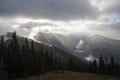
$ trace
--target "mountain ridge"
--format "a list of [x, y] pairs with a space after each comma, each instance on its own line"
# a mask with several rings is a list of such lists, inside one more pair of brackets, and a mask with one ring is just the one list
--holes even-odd
[[[35, 35], [35, 39], [39, 41], [43, 41], [44, 43], [44, 40], [46, 44], [47, 43], [49, 42], [45, 41], [46, 39], [52, 41], [53, 43], [50, 43], [55, 46], [56, 46], [56, 47], [68, 52], [71, 52], [73, 55], [78, 56], [78, 57], [83, 59], [84, 58], [90, 55], [91, 55], [96, 58], [99, 58], [100, 54], [102, 54], [105, 56], [112, 57], [110, 56], [114, 56], [116, 57], [120, 56], [118, 53], [120, 52], [119, 49], [120, 51], [119, 47], [120, 49], [120, 40], [116, 40], [108, 37], [97, 34], [90, 36], [84, 37], [83, 35], [81, 38], [81, 35], [76, 35], [75, 37], [75, 34], [74, 34], [67, 36], [59, 35], [55, 34], [53, 35], [49, 33], [49, 34], [39, 33], [36, 37]], [[75, 49], [77, 48], [75, 48], [79, 43], [81, 39], [83, 42], [82, 46], [80, 50], [83, 50], [84, 52], [85, 53], [78, 52], [80, 51], [75, 52]], [[98, 51], [95, 49], [97, 49], [101, 50], [101, 52], [101, 53], [100, 52], [95, 52], [95, 50]], [[48, 36], [47, 38], [48, 35], [52, 35], [52, 37], [50, 40], [49, 38]], [[58, 37], [58, 39], [59, 40], [55, 39], [54, 35]], [[46, 36], [46, 37], [46, 38], [39, 36], [42, 34], [42, 36]], [[117, 59], [120, 61], [120, 60], [118, 57]], [[103, 52], [106, 51], [107, 51], [107, 53]], [[54, 44], [54, 42], [58, 42], [56, 43]], [[39, 38], [41, 37], [42, 39]], [[60, 44], [63, 43], [65, 44]], [[92, 49], [93, 47], [94, 49]], [[103, 49], [102, 51], [101, 49]]]

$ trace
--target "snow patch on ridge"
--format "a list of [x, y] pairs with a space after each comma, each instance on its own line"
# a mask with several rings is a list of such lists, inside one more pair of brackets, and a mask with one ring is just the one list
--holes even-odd
[[81, 49], [84, 42], [83, 42], [81, 39], [75, 48], [77, 49]]
[[94, 55], [90, 54], [87, 56], [83, 58], [87, 60], [87, 61], [91, 61], [95, 60], [99, 61], [97, 60], [99, 59], [92, 56]]
[[75, 47], [75, 51], [73, 52], [78, 53], [83, 53], [85, 52], [81, 49], [84, 42], [85, 41], [80, 40], [79, 42]]

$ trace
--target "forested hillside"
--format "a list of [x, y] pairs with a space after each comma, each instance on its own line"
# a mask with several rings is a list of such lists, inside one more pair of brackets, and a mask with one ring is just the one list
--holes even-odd
[[55, 71], [56, 73], [60, 71], [72, 71], [83, 72], [108, 75], [119, 76], [120, 76], [120, 69], [119, 62], [116, 62], [114, 58], [114, 56], [113, 55], [109, 61], [107, 58], [107, 56], [103, 57], [101, 53], [99, 60], [94, 59], [94, 60], [89, 62], [78, 58], [71, 54], [65, 52], [53, 46], [49, 46], [49, 45], [36, 42], [32, 40], [26, 38], [18, 37], [16, 34], [16, 32], [12, 32], [14, 33], [11, 33], [11, 38], [5, 41], [4, 38], [4, 36], [1, 37], [0, 44], [0, 78], [3, 80], [7, 79], [12, 79], [22, 77], [28, 77], [34, 75], [41, 75], [51, 71]]
[[[12, 32], [14, 33], [11, 33], [11, 39], [4, 41], [4, 36], [1, 37], [0, 44], [0, 68], [1, 78], [9, 78], [24, 77], [31, 76], [29, 75], [41, 74], [45, 73], [49, 71], [55, 70], [57, 72], [59, 70], [71, 70], [69, 69], [81, 71], [85, 70], [84, 68], [88, 65], [87, 62], [81, 60], [74, 56], [67, 53], [52, 46], [47, 45], [40, 43], [38, 43], [32, 40], [26, 39], [28, 38], [23, 38], [17, 37], [16, 32]], [[81, 70], [80, 68], [81, 66]]]

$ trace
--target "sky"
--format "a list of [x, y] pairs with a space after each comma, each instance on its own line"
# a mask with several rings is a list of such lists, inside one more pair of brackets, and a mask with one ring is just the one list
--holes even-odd
[[120, 39], [120, 4], [120, 0], [0, 0], [0, 34], [3, 34], [10, 31], [17, 31], [19, 35], [28, 36], [29, 38], [33, 38], [38, 32], [55, 33], [60, 34], [64, 34], [62, 35], [74, 33], [85, 32], [91, 34], [98, 34], [106, 36], [112, 38], [116, 39]]

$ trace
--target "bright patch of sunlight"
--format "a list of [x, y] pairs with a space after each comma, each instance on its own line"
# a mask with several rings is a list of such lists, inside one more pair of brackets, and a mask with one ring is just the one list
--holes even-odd
[[20, 25], [14, 25], [11, 27], [16, 28], [20, 27], [18, 26]]
[[39, 31], [39, 27], [35, 27], [37, 28], [32, 28], [32, 31], [28, 34], [28, 38], [33, 39], [34, 39], [34, 37]]

